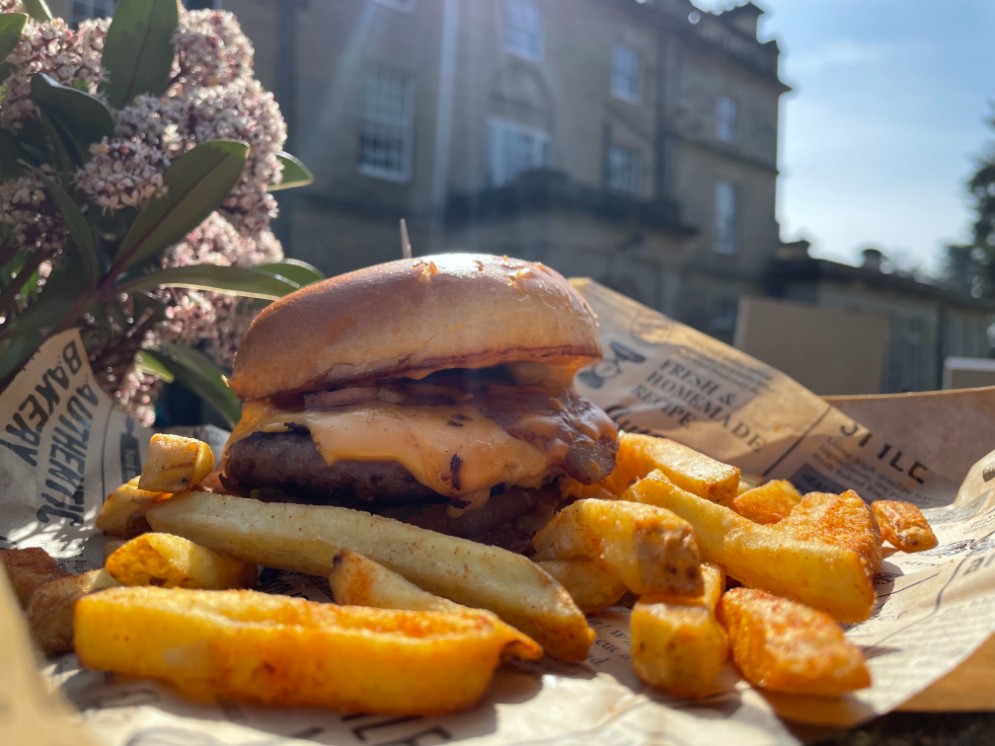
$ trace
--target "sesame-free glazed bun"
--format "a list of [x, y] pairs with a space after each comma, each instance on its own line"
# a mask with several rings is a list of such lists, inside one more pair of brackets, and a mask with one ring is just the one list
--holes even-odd
[[417, 378], [447, 368], [479, 368], [519, 361], [526, 361], [580, 367], [602, 356], [593, 311], [560, 274], [541, 264], [492, 255], [451, 253], [400, 260], [358, 270], [311, 285], [271, 304], [257, 316], [239, 347], [229, 385], [244, 400], [262, 399], [277, 394], [347, 385], [351, 381], [393, 377]]

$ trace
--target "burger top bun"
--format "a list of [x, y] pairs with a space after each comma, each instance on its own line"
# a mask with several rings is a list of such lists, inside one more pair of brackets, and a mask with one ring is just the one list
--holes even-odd
[[255, 318], [239, 347], [229, 385], [244, 401], [264, 398], [277, 394], [326, 388], [364, 379], [399, 377], [417, 378], [448, 368], [480, 368], [517, 361], [526, 361], [579, 367], [601, 357], [595, 317], [588, 305], [560, 274], [541, 264], [491, 255], [451, 253], [400, 260], [362, 269], [308, 286], [271, 304]]

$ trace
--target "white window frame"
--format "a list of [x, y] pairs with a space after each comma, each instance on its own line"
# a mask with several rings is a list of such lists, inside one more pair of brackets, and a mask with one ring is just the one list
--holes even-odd
[[[362, 89], [357, 158], [357, 168], [361, 174], [395, 182], [405, 182], [411, 180], [414, 148], [414, 80], [412, 76], [399, 71], [386, 68], [375, 68], [367, 71]], [[399, 154], [395, 159], [389, 153], [382, 158], [394, 162], [393, 165], [384, 165], [363, 158], [368, 151], [364, 143], [366, 137], [375, 137], [377, 133], [383, 138], [394, 140], [396, 145], [387, 145], [383, 147], [396, 149]], [[400, 101], [387, 102], [375, 99], [374, 96], [394, 95], [399, 93]], [[398, 84], [400, 89], [389, 95], [385, 85]]]
[[504, 0], [504, 50], [508, 53], [535, 62], [543, 62], [545, 55], [545, 19], [539, 6], [532, 0]]
[[74, 26], [85, 20], [96, 18], [112, 17], [117, 5], [117, 0], [71, 0], [70, 7], [70, 23]]
[[715, 113], [715, 136], [719, 141], [729, 144], [734, 144], [738, 141], [739, 133], [739, 105], [736, 99], [727, 95], [722, 95], [716, 100]]
[[715, 183], [714, 206], [714, 226], [715, 234], [714, 249], [716, 253], [724, 255], [733, 255], [739, 252], [740, 193], [737, 185], [728, 181], [719, 181]]
[[[552, 139], [549, 133], [541, 129], [524, 125], [515, 121], [491, 116], [488, 120], [488, 135], [487, 139], [488, 155], [488, 178], [491, 186], [502, 186], [512, 182], [525, 172], [549, 166], [551, 162], [551, 153]], [[511, 143], [511, 138], [518, 138], [518, 143]], [[523, 153], [525, 158], [519, 158]]]
[[414, 12], [416, 4], [416, 0], [373, 0], [378, 4], [382, 5], [393, 10], [409, 14]]
[[609, 191], [632, 196], [640, 196], [642, 189], [642, 174], [643, 168], [642, 155], [639, 150], [612, 143], [608, 148], [608, 162], [607, 187]]
[[616, 98], [632, 103], [641, 103], [643, 84], [642, 60], [638, 51], [623, 44], [614, 44], [612, 51], [611, 94]]

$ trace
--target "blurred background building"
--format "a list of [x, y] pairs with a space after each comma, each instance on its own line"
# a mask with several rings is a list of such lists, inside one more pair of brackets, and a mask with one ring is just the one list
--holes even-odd
[[[545, 262], [567, 275], [591, 277], [675, 318], [762, 357], [765, 347], [749, 341], [764, 338], [793, 353], [781, 327], [800, 303], [827, 313], [825, 347], [848, 348], [832, 313], [867, 313], [886, 320], [874, 344], [883, 345], [874, 390], [850, 391], [847, 377], [823, 381], [812, 369], [818, 364], [798, 344], [792, 360], [776, 361], [822, 394], [938, 389], [947, 357], [989, 357], [994, 303], [889, 271], [886, 258], [868, 251], [861, 267], [812, 258], [804, 241], [782, 244], [776, 216], [780, 97], [791, 89], [779, 77], [780, 46], [758, 31], [762, 8], [749, 1], [719, 13], [704, 12], [686, 0], [189, 0], [187, 8], [220, 7], [234, 12], [255, 46], [257, 77], [274, 93], [289, 124], [288, 150], [301, 158], [317, 176], [311, 188], [281, 193], [278, 231], [288, 254], [311, 262], [330, 274], [400, 257], [399, 219], [406, 219], [416, 255], [457, 249], [504, 253]], [[116, 0], [49, 0], [52, 9], [74, 20], [112, 13]], [[749, 331], [739, 314], [742, 303], [763, 296], [790, 302], [755, 309]]]
[[467, 248], [545, 261], [566, 274], [591, 276], [669, 314], [732, 340], [739, 295], [757, 291], [765, 265], [779, 246], [775, 217], [779, 96], [789, 89], [778, 79], [778, 44], [757, 39], [758, 8], [751, 3], [719, 15], [700, 13], [686, 0], [341, 0], [332, 2], [226, 0], [256, 45], [258, 75], [275, 93], [291, 125], [290, 146], [318, 175], [313, 189], [282, 199], [284, 239], [297, 255], [332, 273], [400, 256], [397, 221], [406, 218], [416, 254]]

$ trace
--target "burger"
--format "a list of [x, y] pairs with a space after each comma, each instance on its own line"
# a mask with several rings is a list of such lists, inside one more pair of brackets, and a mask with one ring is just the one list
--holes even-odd
[[395, 261], [344, 274], [307, 287], [273, 303], [255, 318], [239, 347], [229, 384], [243, 402], [242, 415], [224, 450], [221, 480], [230, 491], [263, 499], [336, 504], [399, 518], [419, 525], [520, 550], [526, 548], [531, 534], [558, 506], [557, 480], [566, 476], [588, 485], [605, 477], [614, 467], [618, 428], [602, 410], [577, 395], [572, 382], [578, 370], [602, 357], [596, 320], [589, 306], [561, 275], [541, 264], [492, 255], [452, 253]]

